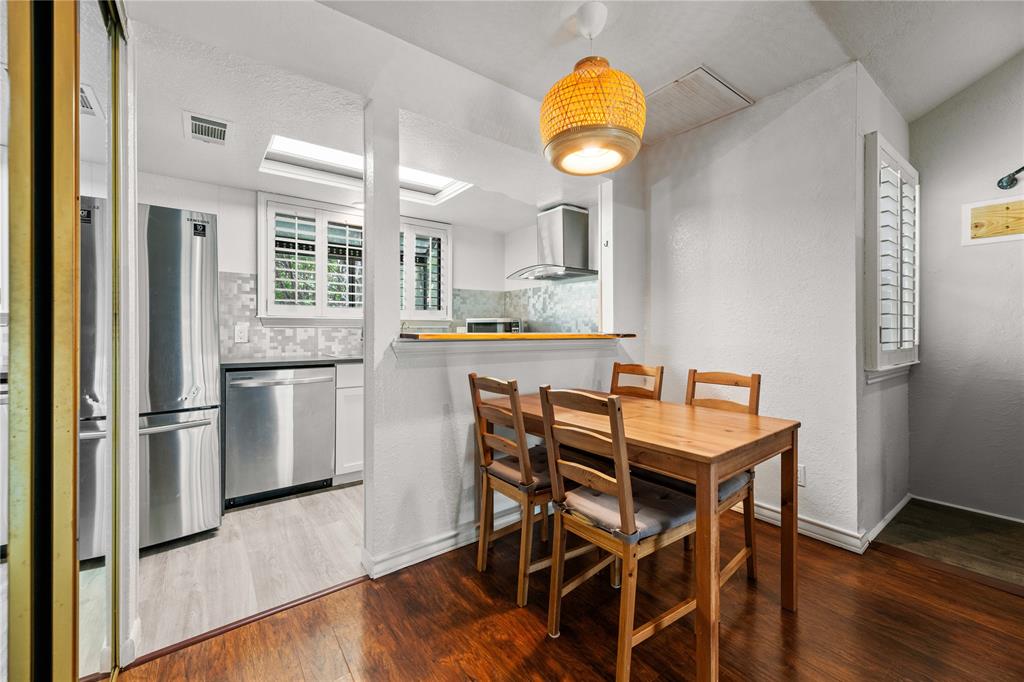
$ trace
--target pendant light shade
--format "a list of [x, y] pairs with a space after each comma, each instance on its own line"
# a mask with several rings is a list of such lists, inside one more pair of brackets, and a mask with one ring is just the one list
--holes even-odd
[[641, 88], [628, 74], [611, 68], [607, 60], [597, 56], [590, 56], [578, 61], [573, 72], [556, 83], [541, 102], [540, 130], [545, 156], [558, 170], [575, 175], [591, 175], [613, 171], [629, 163], [639, 151], [646, 118], [646, 102]]

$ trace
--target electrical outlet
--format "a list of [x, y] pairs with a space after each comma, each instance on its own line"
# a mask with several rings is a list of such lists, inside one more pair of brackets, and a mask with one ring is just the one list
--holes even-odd
[[249, 343], [249, 325], [244, 323], [236, 323], [234, 326], [234, 343]]
[[803, 465], [798, 465], [797, 476], [797, 484], [802, 487], [806, 485], [806, 467]]

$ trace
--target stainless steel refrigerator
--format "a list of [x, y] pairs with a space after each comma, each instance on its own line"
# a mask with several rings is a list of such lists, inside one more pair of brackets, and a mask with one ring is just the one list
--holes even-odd
[[107, 436], [108, 403], [111, 348], [111, 261], [110, 219], [104, 199], [82, 197], [80, 204], [80, 371], [79, 429], [78, 558], [84, 560], [105, 556], [109, 545], [110, 511], [110, 451]]
[[139, 204], [138, 247], [140, 398], [140, 546], [145, 547], [219, 527], [223, 508], [219, 431], [220, 405], [217, 251], [217, 217], [211, 214]]

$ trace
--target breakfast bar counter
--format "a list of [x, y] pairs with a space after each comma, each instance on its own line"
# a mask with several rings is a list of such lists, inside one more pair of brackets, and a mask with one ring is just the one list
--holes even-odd
[[635, 338], [637, 334], [629, 333], [539, 333], [522, 332], [524, 333], [402, 333], [399, 338], [405, 341], [525, 341], [548, 340], [589, 340]]

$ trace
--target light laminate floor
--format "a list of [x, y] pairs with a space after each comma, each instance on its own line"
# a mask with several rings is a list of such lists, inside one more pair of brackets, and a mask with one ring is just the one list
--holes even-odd
[[148, 653], [257, 613], [364, 575], [361, 560], [363, 521], [363, 485], [354, 485], [291, 497], [226, 512], [219, 530], [142, 552], [140, 563], [140, 608], [141, 630], [138, 654]]

